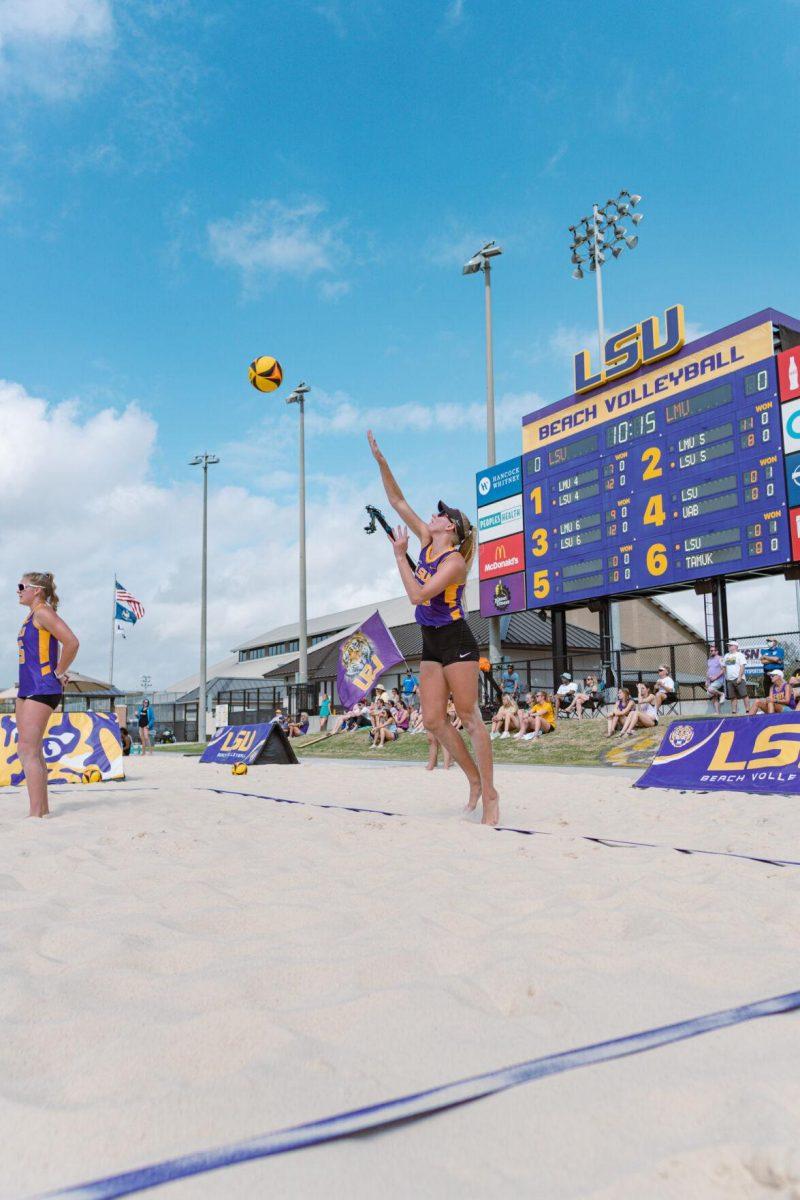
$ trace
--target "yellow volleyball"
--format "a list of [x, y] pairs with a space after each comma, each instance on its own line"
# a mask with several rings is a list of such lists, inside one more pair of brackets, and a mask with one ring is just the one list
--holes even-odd
[[85, 769], [82, 773], [81, 782], [85, 784], [98, 783], [102, 781], [102, 773], [96, 766], [92, 766]]
[[247, 764], [243, 762], [238, 762], [232, 765], [232, 773], [235, 775], [243, 775], [247, 774], [248, 770]]
[[249, 366], [249, 380], [254, 387], [261, 392], [266, 393], [272, 392], [278, 389], [282, 383], [283, 373], [281, 365], [275, 358], [268, 356], [257, 357]]

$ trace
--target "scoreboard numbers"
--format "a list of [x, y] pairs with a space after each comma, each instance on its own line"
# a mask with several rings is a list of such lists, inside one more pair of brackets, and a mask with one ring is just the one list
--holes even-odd
[[522, 454], [522, 471], [528, 607], [535, 608], [686, 583], [695, 579], [773, 566], [792, 560], [775, 360], [768, 357], [661, 401], [655, 396], [651, 404], [630, 415], [599, 412], [592, 429], [574, 432]]

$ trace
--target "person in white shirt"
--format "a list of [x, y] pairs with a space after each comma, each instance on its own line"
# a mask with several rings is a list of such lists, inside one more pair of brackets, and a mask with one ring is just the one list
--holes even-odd
[[654, 686], [654, 701], [657, 711], [665, 701], [675, 698], [676, 688], [674, 679], [669, 675], [668, 668], [662, 664], [658, 669], [658, 676]]
[[561, 676], [561, 683], [556, 692], [557, 712], [566, 710], [571, 706], [575, 695], [578, 689], [577, 684], [573, 681], [570, 673], [565, 672]]
[[723, 658], [723, 665], [725, 670], [726, 688], [727, 695], [731, 703], [731, 715], [736, 715], [738, 711], [738, 700], [747, 700], [747, 685], [745, 679], [745, 668], [746, 660], [744, 654], [740, 652], [738, 642], [729, 640], [727, 651]]

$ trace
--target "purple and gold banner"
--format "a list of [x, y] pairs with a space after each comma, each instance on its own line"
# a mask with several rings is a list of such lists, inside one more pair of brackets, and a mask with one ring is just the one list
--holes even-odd
[[337, 688], [340, 701], [349, 707], [366, 696], [383, 674], [393, 666], [404, 662], [404, 658], [377, 610], [373, 615], [340, 643]]
[[756, 793], [800, 794], [800, 713], [787, 710], [782, 714], [675, 721], [666, 731], [656, 757], [634, 786], [642, 788], [658, 787], [708, 791], [715, 790], [732, 790]]
[[[124, 779], [123, 754], [117, 717], [113, 714], [85, 711], [81, 712], [56, 712], [49, 718], [43, 739], [43, 752], [47, 767], [49, 784], [80, 783], [83, 772], [90, 767], [96, 767], [101, 773], [103, 780]], [[24, 774], [17, 750], [17, 730], [15, 716], [3, 715], [0, 719], [0, 786], [16, 786], [24, 782]]]

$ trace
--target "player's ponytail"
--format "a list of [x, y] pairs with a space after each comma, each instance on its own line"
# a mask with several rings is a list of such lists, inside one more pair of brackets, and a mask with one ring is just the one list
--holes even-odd
[[59, 602], [59, 598], [55, 586], [53, 574], [48, 572], [29, 572], [24, 576], [31, 583], [41, 588], [45, 600], [56, 612]]
[[474, 527], [470, 526], [463, 540], [458, 547], [459, 552], [465, 560], [466, 564], [467, 572], [469, 572], [475, 553], [475, 531]]

